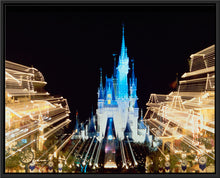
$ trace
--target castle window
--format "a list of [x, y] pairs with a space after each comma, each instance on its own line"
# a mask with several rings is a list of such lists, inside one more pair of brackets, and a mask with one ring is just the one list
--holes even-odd
[[111, 104], [111, 94], [109, 94], [107, 95], [108, 99], [108, 104]]

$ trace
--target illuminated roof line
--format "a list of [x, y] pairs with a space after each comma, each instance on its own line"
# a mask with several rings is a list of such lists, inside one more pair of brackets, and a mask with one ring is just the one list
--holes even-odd
[[183, 78], [196, 75], [203, 74], [211, 72], [215, 72], [215, 66], [211, 66], [213, 67], [210, 67], [198, 70], [191, 72], [184, 73], [181, 77]]
[[20, 75], [20, 73], [26, 75], [30, 75], [34, 76], [34, 74], [30, 73], [29, 73], [25, 71], [21, 72], [23, 71], [20, 71], [13, 69], [6, 68], [5, 71], [11, 71], [15, 73], [15, 74], [19, 73]]
[[15, 139], [8, 142], [6, 142], [6, 145], [11, 143], [12, 142], [13, 142], [22, 138], [32, 133], [37, 131], [39, 128], [37, 128], [35, 129], [30, 131], [25, 134], [20, 136], [21, 137], [15, 138]]
[[[181, 84], [189, 83], [196, 82], [202, 81], [200, 82], [207, 80], [207, 77], [203, 77], [205, 78], [200, 78], [188, 80], [183, 80], [178, 82]], [[209, 78], [211, 78], [210, 76]]]
[[212, 45], [196, 53], [192, 54], [193, 55], [200, 54], [204, 53], [213, 48], [215, 48], [215, 45]]
[[[47, 122], [47, 125], [46, 125], [48, 128], [50, 126], [53, 124], [69, 116], [69, 115], [65, 114], [64, 116], [61, 117], [61, 116], [58, 117], [58, 116], [55, 116], [55, 118], [53, 118], [53, 120], [49, 122]], [[57, 118], [56, 117], [57, 117]], [[55, 118], [56, 118], [56, 119]]]
[[64, 142], [59, 148], [57, 148], [56, 152], [55, 150], [56, 153], [60, 151], [67, 143], [75, 133], [74, 131]]
[[[21, 93], [14, 93], [8, 92], [10, 95], [15, 96], [25, 96], [30, 94], [31, 95], [49, 95], [49, 93], [48, 92], [42, 93], [41, 93], [27, 92], [29, 91]], [[7, 90], [6, 89], [6, 91], [7, 91]]]

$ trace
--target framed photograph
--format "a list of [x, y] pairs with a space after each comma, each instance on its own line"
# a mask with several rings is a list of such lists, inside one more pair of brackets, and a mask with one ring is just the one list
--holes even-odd
[[215, 2], [200, 2], [196, 3], [184, 2], [159, 2], [57, 2], [2, 2], [2, 58], [1, 62], [2, 96], [2, 156], [3, 160], [1, 170], [2, 176], [21, 176], [31, 174], [35, 176], [54, 175], [67, 176], [93, 174], [116, 175], [160, 176], [164, 174], [177, 175], [190, 174], [197, 176], [205, 174], [216, 175], [216, 109], [216, 58], [219, 54], [217, 50], [219, 33], [217, 15], [219, 7]]

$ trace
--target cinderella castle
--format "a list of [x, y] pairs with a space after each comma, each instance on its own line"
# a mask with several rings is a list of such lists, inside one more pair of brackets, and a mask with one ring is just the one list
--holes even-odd
[[[104, 138], [111, 139], [117, 138], [117, 139], [121, 140], [127, 137], [134, 142], [139, 142], [143, 143], [145, 141], [147, 133], [149, 133], [149, 128], [146, 127], [143, 122], [143, 114], [141, 111], [141, 116], [139, 119], [139, 110], [137, 100], [138, 100], [137, 93], [137, 79], [134, 72], [134, 60], [130, 61], [127, 52], [127, 48], [125, 44], [124, 25], [122, 27], [122, 38], [121, 51], [119, 57], [118, 64], [116, 67], [116, 58], [114, 61], [114, 68], [112, 77], [108, 78], [106, 75], [105, 80], [105, 85], [103, 85], [102, 73], [102, 69], [100, 69], [100, 85], [98, 89], [98, 106], [96, 110], [96, 117], [92, 114], [88, 126], [86, 124], [86, 128], [81, 127], [81, 135], [82, 133], [86, 138], [96, 136], [100, 139]], [[131, 62], [132, 69], [129, 68], [129, 62]], [[131, 73], [130, 78], [128, 78], [129, 70]]]

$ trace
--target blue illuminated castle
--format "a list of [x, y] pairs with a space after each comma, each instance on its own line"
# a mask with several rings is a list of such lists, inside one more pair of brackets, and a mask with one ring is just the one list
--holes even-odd
[[[118, 66], [116, 68], [116, 61], [114, 61], [114, 70], [111, 79], [106, 76], [105, 81], [105, 86], [103, 86], [102, 75], [102, 69], [100, 69], [100, 85], [98, 91], [98, 107], [96, 111], [97, 117], [97, 126], [96, 131], [99, 138], [101, 139], [105, 137], [107, 133], [115, 133], [109, 137], [124, 139], [125, 136], [128, 136], [130, 140], [132, 140], [135, 142], [145, 142], [146, 132], [147, 128], [143, 125], [140, 128], [138, 123], [139, 111], [137, 100], [138, 100], [137, 93], [137, 79], [134, 72], [134, 60], [131, 60], [131, 76], [128, 80], [129, 66], [129, 58], [127, 52], [127, 48], [125, 44], [124, 27], [123, 25], [122, 30], [122, 38], [121, 51], [118, 62]], [[107, 130], [111, 127], [114, 128], [114, 132]]]

